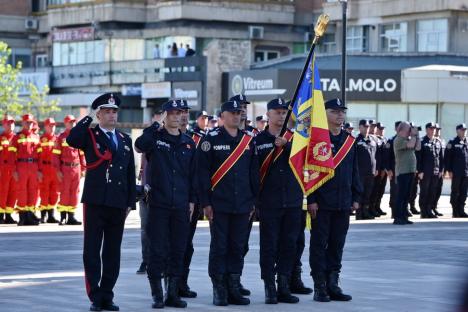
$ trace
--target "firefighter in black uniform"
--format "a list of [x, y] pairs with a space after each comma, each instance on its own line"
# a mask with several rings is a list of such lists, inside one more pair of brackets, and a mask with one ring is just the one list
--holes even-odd
[[360, 207], [356, 215], [356, 220], [374, 219], [375, 215], [369, 209], [370, 205], [371, 193], [373, 188], [375, 176], [377, 175], [376, 164], [376, 160], [377, 144], [373, 136], [369, 136], [369, 128], [370, 124], [368, 120], [359, 120], [359, 131], [360, 133], [356, 139], [357, 151], [357, 157], [359, 164], [359, 168], [360, 176], [363, 187], [363, 193], [361, 198]]
[[[439, 200], [441, 196], [442, 192], [444, 176], [446, 172], [446, 170], [445, 170], [438, 180], [437, 187], [437, 192], [435, 198], [434, 204], [432, 208], [433, 213], [437, 216], [442, 216], [444, 215], [437, 210]], [[444, 158], [444, 169], [445, 167], [445, 158], [446, 142], [441, 136], [441, 129], [442, 129], [438, 123], [435, 123], [436, 127], [435, 134], [434, 132], [434, 137], [439, 140], [442, 146], [442, 154]]]
[[211, 239], [209, 261], [209, 274], [213, 283], [213, 305], [222, 306], [229, 304], [246, 305], [251, 301], [240, 294], [240, 277], [242, 273], [245, 248], [248, 238], [249, 221], [254, 210], [254, 200], [258, 193], [259, 183], [259, 177], [258, 158], [255, 145], [254, 138], [239, 130], [241, 109], [240, 104], [235, 101], [229, 101], [222, 104], [221, 110], [224, 126], [215, 131], [212, 131], [202, 139], [197, 150], [197, 174], [199, 182], [199, 191], [200, 201], [206, 216], [210, 223]]
[[[194, 205], [195, 194], [194, 171], [195, 144], [191, 138], [180, 131], [180, 120], [183, 109], [179, 101], [171, 100], [163, 104], [164, 113], [159, 121], [155, 122], [149, 127], [144, 130], [142, 135], [135, 142], [135, 146], [138, 152], [143, 152], [147, 158], [150, 170], [151, 178], [149, 197], [149, 210], [146, 230], [150, 240], [150, 259], [147, 269], [153, 300], [153, 308], [161, 308], [165, 306], [184, 308], [187, 304], [179, 298], [179, 285], [184, 273], [184, 267], [183, 263], [190, 224], [190, 220]], [[168, 278], [168, 288], [164, 302], [161, 281], [164, 273]], [[164, 127], [160, 126], [164, 121]]]
[[[293, 134], [289, 129], [281, 138], [279, 135], [287, 113], [288, 107], [283, 99], [276, 99], [267, 103], [269, 126], [256, 137], [257, 149], [259, 154], [261, 183], [262, 187], [259, 195], [257, 207], [260, 224], [260, 256], [261, 276], [265, 285], [265, 304], [275, 304], [279, 302], [292, 303], [299, 303], [299, 298], [291, 295], [289, 284], [295, 259], [297, 238], [301, 229], [301, 221], [303, 192], [289, 165], [289, 158], [291, 150], [291, 142]], [[277, 290], [275, 284], [275, 276], [277, 276]]]
[[[184, 273], [181, 279], [179, 287], [179, 295], [184, 298], [196, 298], [198, 294], [194, 291], [192, 291], [188, 285], [188, 279], [190, 270], [190, 266], [192, 258], [194, 251], [193, 240], [199, 218], [201, 214], [201, 210], [200, 206], [198, 202], [198, 198], [195, 198], [194, 207], [190, 224], [190, 228], [188, 236], [184, 259]], [[181, 132], [186, 134], [190, 136], [194, 141], [195, 145], [197, 146], [203, 136], [203, 133], [196, 133], [186, 129], [189, 122], [189, 111], [190, 109], [187, 100], [178, 100], [178, 104], [179, 103], [183, 109], [181, 117], [181, 123], [180, 128]]]
[[208, 114], [206, 111], [202, 111], [198, 113], [196, 117], [196, 125], [193, 127], [192, 132], [193, 132], [200, 135], [200, 136], [204, 136], [206, 133], [206, 132], [208, 125]]
[[385, 165], [386, 157], [386, 149], [387, 139], [384, 135], [385, 127], [381, 122], [377, 122], [376, 127], [375, 137], [377, 141], [376, 164], [377, 171], [378, 173], [374, 180], [374, 185], [371, 198], [371, 210], [379, 217], [386, 214], [380, 207], [382, 198], [384, 194], [387, 181], [386, 164]]
[[[72, 129], [66, 140], [70, 146], [80, 149], [84, 152], [88, 166], [84, 186], [82, 200], [84, 212], [84, 250], [83, 255], [86, 286], [88, 296], [92, 303], [90, 310], [95, 311], [107, 310], [116, 312], [120, 308], [113, 303], [113, 288], [117, 280], [120, 268], [120, 251], [125, 219], [130, 210], [135, 209], [136, 203], [136, 182], [134, 157], [131, 138], [126, 134], [115, 129], [117, 121], [117, 111], [120, 104], [120, 99], [109, 92], [97, 98], [92, 104], [92, 110], [90, 115], [84, 118]], [[95, 114], [99, 124], [93, 129], [89, 128]]]
[[457, 136], [448, 143], [447, 146], [445, 158], [445, 167], [452, 181], [450, 201], [453, 211], [453, 218], [467, 218], [468, 216], [464, 210], [465, 202], [467, 197], [468, 183], [468, 140], [466, 136], [467, 132], [467, 128], [464, 123], [456, 126]]
[[435, 203], [439, 178], [443, 176], [444, 169], [442, 145], [440, 140], [434, 137], [436, 127], [435, 123], [431, 122], [426, 124], [425, 128], [426, 130], [426, 135], [422, 138], [421, 145], [421, 150], [416, 152], [417, 160], [417, 166], [418, 178], [420, 181], [420, 188], [419, 205], [421, 212], [421, 218], [436, 218], [437, 216], [433, 214], [432, 209]]
[[341, 269], [342, 255], [350, 220], [350, 211], [358, 209], [362, 190], [359, 174], [357, 148], [354, 138], [341, 128], [343, 122], [346, 115], [346, 108], [342, 101], [332, 100], [325, 103], [335, 166], [335, 176], [308, 197], [308, 210], [311, 216], [312, 224], [310, 239], [310, 266], [315, 288], [314, 301], [327, 302], [331, 300], [348, 301], [352, 299], [351, 295], [344, 294], [339, 286], [339, 276]]

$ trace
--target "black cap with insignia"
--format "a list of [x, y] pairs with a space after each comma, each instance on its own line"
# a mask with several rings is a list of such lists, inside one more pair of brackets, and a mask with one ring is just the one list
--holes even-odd
[[330, 100], [325, 103], [325, 109], [339, 109], [346, 110], [347, 108], [342, 100], [338, 98], [336, 98], [331, 100]]
[[104, 108], [111, 108], [118, 109], [121, 103], [120, 99], [112, 93], [107, 93], [100, 96], [94, 100], [91, 106], [93, 110]]
[[206, 111], [202, 111], [198, 113], [197, 113], [196, 117], [198, 120], [198, 118], [203, 116], [204, 117], [208, 117], [209, 115]]
[[189, 110], [190, 108], [187, 101], [188, 100], [181, 99], [177, 100], [177, 101], [181, 108], [185, 110]]
[[229, 101], [235, 101], [240, 104], [250, 104], [250, 103], [247, 99], [245, 95], [241, 94], [237, 94], [239, 95], [236, 95], [230, 98]]
[[348, 122], [344, 124], [344, 129], [354, 129], [353, 123], [352, 122]]
[[368, 127], [370, 126], [369, 120], [363, 119], [359, 121], [359, 126], [363, 126]]
[[426, 124], [425, 127], [426, 129], [431, 128], [437, 128], [437, 126], [434, 122], [430, 122]]
[[441, 130], [442, 129], [439, 123], [435, 123], [436, 127], [437, 130]]
[[382, 130], [385, 129], [385, 125], [383, 123], [379, 122], [376, 124], [376, 125], [378, 129]]
[[168, 112], [166, 111], [179, 110], [183, 110], [183, 108], [181, 105], [181, 103], [175, 100], [170, 100], [166, 102], [162, 105], [162, 110]]
[[238, 112], [242, 111], [242, 110], [239, 103], [236, 101], [228, 101], [224, 103], [223, 103], [221, 107], [221, 112], [226, 112], [224, 111], [233, 112]]
[[376, 120], [372, 119], [369, 119], [368, 121], [370, 125], [376, 125]]
[[274, 99], [268, 102], [267, 105], [267, 110], [276, 109], [288, 109], [288, 107], [287, 103], [284, 99], [280, 98], [276, 99]]
[[456, 126], [456, 130], [466, 130], [467, 128], [465, 123], [461, 123], [463, 124], [460, 124]]

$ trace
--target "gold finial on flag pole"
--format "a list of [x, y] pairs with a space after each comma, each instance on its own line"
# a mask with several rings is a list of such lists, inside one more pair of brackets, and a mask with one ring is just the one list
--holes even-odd
[[315, 36], [313, 42], [315, 45], [321, 36], [322, 37], [326, 30], [330, 19], [328, 14], [321, 14], [318, 19], [317, 23], [314, 30], [315, 34]]

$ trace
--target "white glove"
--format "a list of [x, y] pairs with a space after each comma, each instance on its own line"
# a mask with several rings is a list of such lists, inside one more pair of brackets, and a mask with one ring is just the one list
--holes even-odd
[[97, 110], [92, 109], [92, 107], [90, 107], [88, 112], [88, 116], [93, 119], [96, 117]]

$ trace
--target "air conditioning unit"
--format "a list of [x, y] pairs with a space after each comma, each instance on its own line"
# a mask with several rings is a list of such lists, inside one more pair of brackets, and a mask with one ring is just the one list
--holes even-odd
[[38, 20], [33, 18], [27, 18], [25, 21], [25, 26], [26, 30], [37, 30], [38, 28]]
[[264, 35], [264, 27], [260, 26], [249, 26], [249, 38], [252, 39], [263, 39]]

